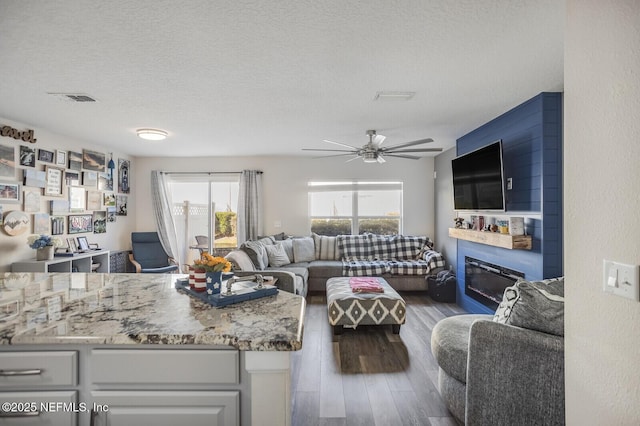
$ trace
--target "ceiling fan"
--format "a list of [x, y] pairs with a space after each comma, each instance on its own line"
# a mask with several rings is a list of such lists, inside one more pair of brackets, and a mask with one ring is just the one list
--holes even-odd
[[366, 133], [369, 137], [369, 142], [360, 148], [342, 143], [328, 140], [323, 140], [325, 142], [341, 146], [350, 149], [302, 149], [307, 151], [340, 152], [340, 154], [329, 155], [315, 158], [322, 158], [344, 156], [355, 156], [346, 162], [352, 161], [358, 158], [362, 158], [365, 163], [385, 163], [385, 157], [393, 157], [417, 160], [421, 158], [407, 153], [428, 152], [440, 152], [443, 148], [418, 148], [404, 149], [414, 146], [426, 143], [430, 143], [434, 140], [430, 138], [383, 147], [382, 145], [386, 138], [385, 136], [376, 134], [376, 130], [367, 130]]

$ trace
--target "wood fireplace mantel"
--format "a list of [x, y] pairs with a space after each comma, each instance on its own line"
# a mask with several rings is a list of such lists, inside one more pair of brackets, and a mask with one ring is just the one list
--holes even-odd
[[531, 250], [532, 244], [532, 239], [530, 235], [525, 235], [515, 236], [507, 234], [496, 233], [487, 231], [479, 231], [457, 228], [449, 228], [449, 236], [454, 238], [461, 239], [477, 243], [489, 245], [508, 249]]

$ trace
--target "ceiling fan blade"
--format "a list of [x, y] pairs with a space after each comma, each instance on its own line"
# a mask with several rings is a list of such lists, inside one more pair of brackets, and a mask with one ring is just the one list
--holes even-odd
[[359, 158], [361, 158], [361, 156], [359, 155], [355, 155], [354, 157], [346, 161], [347, 163], [355, 160]]
[[372, 139], [372, 141], [375, 146], [380, 147], [385, 140], [386, 138], [385, 136], [376, 134]]
[[377, 159], [376, 157], [377, 162], [381, 164], [386, 162], [386, 161], [381, 154], [378, 154]]
[[330, 149], [310, 149], [304, 148], [301, 150], [306, 151], [314, 151], [333, 152], [351, 152], [355, 153], [357, 151], [352, 150], [348, 150]]
[[323, 140], [323, 142], [325, 142], [341, 146], [350, 148], [356, 150], [360, 149], [357, 147], [346, 144], [345, 144], [338, 142], [327, 140]]
[[401, 158], [412, 159], [417, 160], [421, 158], [421, 157], [410, 155], [395, 154], [385, 153], [386, 156]]
[[311, 157], [314, 159], [325, 158], [336, 157], [345, 156], [356, 155], [356, 159], [357, 157], [358, 156], [354, 153], [350, 152], [348, 152], [341, 154], [336, 154], [323, 156]]
[[440, 152], [444, 149], [440, 148], [413, 148], [415, 149], [397, 150], [385, 150], [386, 155], [387, 154], [392, 153], [400, 153], [421, 152]]
[[406, 147], [413, 146], [425, 143], [430, 143], [434, 141], [433, 139], [429, 138], [426, 139], [418, 140], [395, 145], [384, 148], [382, 148], [386, 151], [393, 149], [403, 148]]

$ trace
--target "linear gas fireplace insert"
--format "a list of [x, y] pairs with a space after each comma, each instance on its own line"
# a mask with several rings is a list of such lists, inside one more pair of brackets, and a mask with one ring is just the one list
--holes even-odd
[[524, 273], [473, 258], [465, 256], [465, 294], [492, 309], [496, 309], [501, 301], [505, 288], [511, 286], [520, 278], [524, 278]]

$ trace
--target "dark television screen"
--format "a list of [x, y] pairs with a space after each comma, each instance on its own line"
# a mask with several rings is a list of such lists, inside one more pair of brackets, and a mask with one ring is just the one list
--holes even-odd
[[452, 160], [453, 187], [454, 193], [454, 210], [505, 210], [503, 178], [502, 150], [501, 141], [497, 141], [486, 146], [458, 157]]

